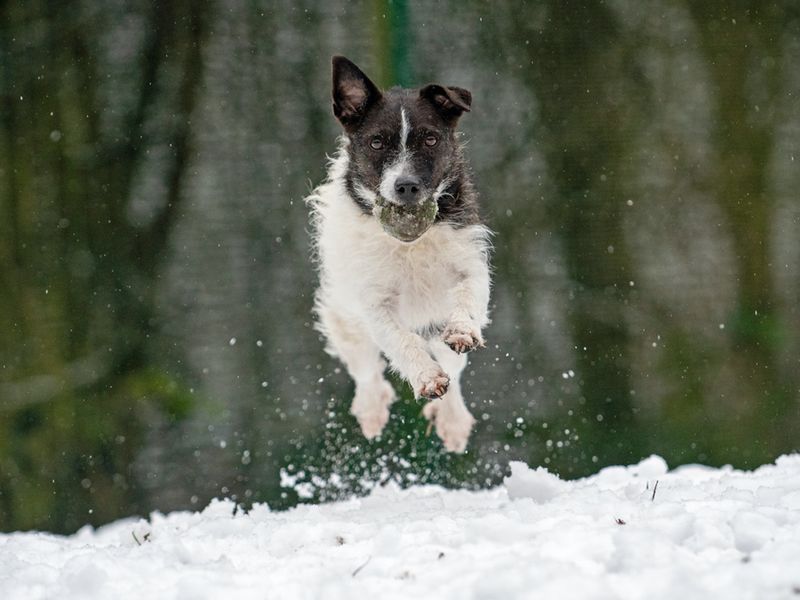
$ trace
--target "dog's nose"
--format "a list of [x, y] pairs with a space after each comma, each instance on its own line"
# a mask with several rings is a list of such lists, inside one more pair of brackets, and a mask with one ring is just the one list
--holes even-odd
[[411, 176], [407, 176], [403, 177], [399, 177], [395, 182], [394, 186], [396, 195], [399, 200], [404, 203], [409, 203], [416, 202], [419, 198], [421, 191], [421, 182], [418, 178]]

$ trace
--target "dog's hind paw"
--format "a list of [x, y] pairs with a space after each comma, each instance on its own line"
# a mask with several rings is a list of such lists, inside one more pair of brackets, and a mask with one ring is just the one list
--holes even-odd
[[373, 413], [360, 415], [356, 416], [362, 432], [366, 439], [371, 440], [380, 435], [388, 421], [391, 412], [386, 407], [382, 407]]
[[475, 419], [461, 403], [455, 406], [443, 399], [434, 399], [423, 408], [423, 414], [435, 428], [447, 451], [461, 454], [465, 451]]
[[450, 381], [448, 376], [442, 370], [438, 370], [428, 373], [423, 373], [418, 378], [417, 392], [419, 397], [430, 398], [437, 398], [443, 396], [447, 391]]
[[387, 381], [383, 380], [375, 385], [357, 386], [356, 393], [352, 403], [350, 412], [355, 416], [365, 437], [370, 440], [380, 435], [388, 421], [390, 413], [389, 407], [395, 399], [394, 389]]
[[456, 321], [450, 323], [446, 326], [442, 335], [443, 341], [455, 352], [460, 354], [469, 352], [485, 345], [479, 328], [468, 321]]

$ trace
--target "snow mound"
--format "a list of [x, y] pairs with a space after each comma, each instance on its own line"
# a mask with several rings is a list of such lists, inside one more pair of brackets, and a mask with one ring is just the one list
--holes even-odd
[[229, 501], [214, 501], [202, 512], [153, 513], [148, 520], [126, 519], [95, 530], [88, 527], [69, 537], [34, 532], [0, 535], [0, 599], [7, 600], [63, 599], [174, 600], [287, 598], [291, 599], [412, 598], [460, 599], [499, 598], [629, 599], [790, 598], [800, 595], [800, 456], [787, 456], [751, 472], [686, 465], [668, 473], [664, 459], [653, 456], [634, 466], [607, 468], [584, 480], [564, 481], [546, 471], [514, 463], [503, 487], [475, 493], [424, 486], [403, 490], [391, 485], [377, 489], [368, 497], [320, 506], [304, 505], [287, 512], [273, 512], [262, 504], [245, 514]]
[[545, 468], [541, 467], [530, 469], [525, 463], [513, 461], [509, 463], [511, 475], [504, 479], [504, 485], [510, 499], [529, 498], [538, 503], [546, 503], [568, 490], [569, 486], [556, 475], [552, 474]]

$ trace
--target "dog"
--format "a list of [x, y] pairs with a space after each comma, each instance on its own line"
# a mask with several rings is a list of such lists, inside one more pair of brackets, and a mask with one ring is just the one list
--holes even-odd
[[[471, 109], [471, 93], [462, 88], [433, 84], [417, 89], [393, 88], [382, 92], [353, 62], [342, 56], [332, 57], [332, 112], [343, 128], [338, 153], [330, 161], [327, 179], [308, 196], [320, 284], [315, 297], [316, 328], [326, 338], [326, 352], [342, 361], [356, 385], [351, 410], [367, 440], [380, 435], [388, 420], [395, 391], [383, 375], [387, 364], [410, 384], [417, 397], [430, 400], [422, 410], [449, 452], [464, 452], [475, 420], [462, 399], [459, 378], [467, 363], [467, 353], [485, 345], [481, 330], [489, 323], [490, 273], [490, 230], [481, 222], [475, 189], [456, 129], [460, 116]], [[435, 200], [436, 215], [429, 229], [412, 241], [403, 241], [387, 233], [378, 217], [381, 205], [408, 211]]]

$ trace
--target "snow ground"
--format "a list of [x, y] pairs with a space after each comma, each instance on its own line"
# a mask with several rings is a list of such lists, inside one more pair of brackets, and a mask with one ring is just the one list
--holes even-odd
[[515, 463], [503, 487], [481, 492], [449, 491], [432, 486], [402, 490], [389, 486], [375, 490], [369, 497], [319, 506], [302, 506], [287, 512], [271, 512], [264, 505], [234, 516], [232, 501], [216, 501], [200, 513], [153, 514], [149, 520], [127, 519], [94, 530], [86, 527], [70, 538], [41, 533], [0, 534], [0, 600], [73, 599], [154, 600], [237, 599], [364, 599], [381, 598], [489, 599], [540, 598], [566, 600], [577, 598], [619, 599], [800, 598], [800, 455], [791, 455], [751, 472], [688, 466], [668, 472], [664, 461], [656, 456], [630, 467], [611, 467], [580, 481], [562, 481], [547, 472]]

